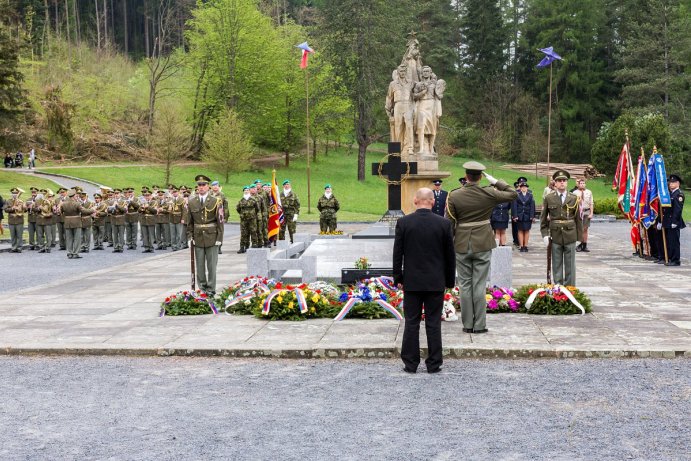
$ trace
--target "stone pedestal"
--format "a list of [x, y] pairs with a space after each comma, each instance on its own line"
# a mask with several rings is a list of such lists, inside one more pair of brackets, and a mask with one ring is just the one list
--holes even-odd
[[[436, 157], [429, 158], [423, 157], [416, 158], [410, 157], [406, 161], [416, 161], [418, 166], [418, 173], [409, 175], [401, 186], [401, 209], [406, 215], [416, 211], [413, 202], [415, 193], [419, 188], [424, 187], [432, 188], [432, 181], [436, 179], [445, 179], [451, 176], [450, 172], [438, 170], [438, 161]], [[456, 187], [447, 187], [443, 189], [448, 190]]]
[[500, 247], [497, 247], [492, 250], [490, 272], [487, 284], [491, 287], [496, 286], [504, 288], [508, 288], [512, 286], [512, 246], [504, 246]]

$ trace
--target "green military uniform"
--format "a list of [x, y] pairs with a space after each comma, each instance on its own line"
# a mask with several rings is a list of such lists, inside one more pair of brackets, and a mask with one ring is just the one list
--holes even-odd
[[156, 210], [155, 203], [151, 197], [151, 192], [146, 188], [143, 192], [143, 196], [140, 202], [139, 212], [142, 237], [142, 245], [144, 248], [143, 253], [149, 253], [154, 252], [154, 244], [156, 220]]
[[[200, 289], [211, 294], [215, 294], [216, 280], [216, 269], [218, 257], [218, 247], [223, 240], [224, 228], [222, 210], [222, 203], [219, 198], [212, 195], [207, 191], [204, 195], [198, 194], [188, 200], [188, 210], [186, 214], [187, 227], [187, 240], [193, 239], [196, 265], [196, 280]], [[195, 179], [201, 190], [210, 182], [209, 178], [203, 175], [198, 175]]]
[[37, 229], [37, 244], [40, 253], [50, 253], [51, 249], [52, 236], [53, 232], [53, 201], [52, 199], [54, 195], [51, 190], [44, 189], [40, 192], [44, 195], [40, 199], [36, 200], [35, 207], [38, 213], [36, 221]]
[[103, 244], [106, 232], [105, 229], [105, 220], [107, 216], [107, 206], [106, 202], [102, 200], [103, 196], [97, 192], [94, 196], [95, 202], [93, 207], [94, 211], [92, 225], [92, 231], [94, 244], [93, 249], [96, 250], [103, 250]]
[[139, 232], [139, 210], [140, 204], [138, 198], [134, 196], [134, 189], [130, 187], [126, 192], [131, 195], [127, 198], [126, 225], [125, 223], [126, 243], [128, 249], [137, 249], [137, 239]]
[[60, 187], [57, 192], [58, 194], [54, 201], [54, 206], [57, 211], [55, 214], [54, 220], [56, 228], [55, 229], [55, 233], [58, 240], [59, 248], [61, 250], [66, 250], [66, 242], [64, 228], [64, 218], [60, 211], [60, 207], [61, 203], [65, 201], [67, 197], [66, 195], [67, 189]]
[[38, 232], [37, 227], [37, 219], [39, 212], [38, 208], [36, 205], [37, 194], [39, 190], [35, 187], [30, 187], [31, 195], [25, 202], [25, 208], [27, 212], [27, 228], [29, 244], [29, 249], [34, 250], [39, 249], [40, 245], [37, 242], [37, 236]]
[[258, 238], [264, 247], [269, 247], [270, 245], [268, 234], [268, 222], [270, 203], [269, 195], [262, 187], [262, 181], [259, 179], [255, 179], [254, 184], [257, 193], [256, 198], [261, 201], [261, 211], [258, 224]]
[[12, 197], [5, 202], [3, 209], [8, 215], [8, 223], [10, 231], [11, 241], [11, 252], [21, 253], [23, 244], [24, 218], [25, 206], [24, 202], [19, 198], [24, 191], [21, 189], [16, 187], [11, 189]]
[[[284, 187], [284, 191], [280, 198], [284, 216], [284, 221], [281, 225], [279, 233], [279, 240], [285, 240], [285, 232], [287, 227], [290, 238], [290, 242], [293, 243], [293, 237], [296, 230], [296, 226], [297, 216], [299, 215], [300, 207], [300, 203], [298, 198], [292, 190], [286, 194]], [[287, 180], [283, 182], [283, 186], [290, 184], [290, 181]]]
[[[552, 276], [554, 284], [576, 286], [576, 267], [575, 263], [576, 251], [576, 241], [581, 242], [583, 230], [582, 217], [579, 208], [580, 200], [578, 196], [565, 190], [562, 194], [557, 190], [544, 197], [541, 219], [541, 235], [552, 245]], [[553, 179], [567, 179], [571, 176], [565, 171], [559, 170], [553, 174]]]
[[[262, 196], [264, 200], [265, 208], [265, 212], [263, 216], [262, 231], [263, 229], [263, 239], [267, 248], [270, 247], [270, 242], [268, 232], [268, 228], [269, 216], [271, 205], [270, 189], [266, 190], [262, 187]], [[264, 187], [270, 187], [267, 183]]]
[[[82, 232], [81, 247], [80, 252], [86, 253], [90, 251], [91, 240], [92, 234], [92, 227], [93, 221], [91, 215], [83, 215], [81, 219], [82, 221]], [[82, 206], [87, 209], [93, 210], [94, 206], [94, 202], [88, 199], [87, 193], [82, 193]]]
[[158, 198], [154, 198], [156, 206], [157, 212], [155, 220], [156, 224], [156, 229], [155, 233], [158, 237], [158, 245], [156, 249], [161, 250], [167, 249], [170, 245], [170, 221], [168, 201], [163, 190], [158, 190]]
[[81, 235], [82, 225], [81, 216], [85, 214], [92, 214], [93, 210], [86, 209], [75, 199], [76, 191], [72, 190], [68, 192], [68, 197], [61, 205], [61, 212], [64, 218], [64, 226], [67, 252], [70, 259], [77, 259], [82, 257], [78, 254], [81, 241]]
[[[222, 214], [224, 223], [229, 221], [229, 207], [227, 199], [225, 195], [221, 190], [218, 181], [213, 181], [212, 184], [211, 194], [221, 199], [222, 210]], [[222, 255], [222, 244], [218, 249], [218, 253]], [[216, 186], [219, 186], [218, 190], [212, 189]]]
[[[241, 232], [240, 247], [239, 253], [245, 253], [252, 243], [257, 248], [258, 237], [257, 234], [257, 217], [260, 212], [259, 204], [250, 194], [249, 198], [246, 193], [239, 201], [235, 208], [240, 218], [240, 228]], [[243, 192], [249, 192], [250, 186], [243, 187]]]
[[[478, 182], [469, 181], [463, 186], [450, 192], [447, 200], [446, 211], [448, 218], [454, 222], [454, 245], [456, 253], [456, 265], [461, 293], [461, 309], [464, 331], [480, 333], [486, 332], [486, 285], [490, 268], [491, 250], [497, 246], [490, 222], [490, 217], [495, 206], [500, 203], [510, 202], [517, 198], [517, 192], [503, 181], [497, 181], [490, 176], [486, 176], [494, 186], [481, 187]], [[463, 165], [468, 176], [480, 176], [485, 169], [484, 165], [477, 162], [467, 162]]]
[[[120, 197], [113, 197], [107, 201], [108, 205], [108, 211], [110, 218], [112, 233], [112, 238], [111, 243], [113, 244], [114, 248], [113, 252], [123, 252], [125, 235], [126, 218], [127, 206], [125, 200]], [[122, 191], [116, 188], [113, 193], [118, 194]]]
[[169, 208], [170, 224], [170, 229], [172, 250], [175, 251], [182, 249], [183, 242], [185, 239], [183, 222], [183, 214], [185, 207], [185, 201], [183, 197], [175, 194], [179, 190], [175, 187], [174, 194], [170, 199]]
[[[337, 225], [337, 219], [336, 214], [340, 208], [340, 204], [333, 194], [328, 197], [325, 195], [321, 196], [318, 201], [317, 208], [320, 212], [320, 231], [324, 233], [336, 231]], [[325, 189], [331, 191], [331, 184], [326, 184]]]
[[256, 240], [252, 240], [253, 247], [258, 248], [265, 246], [266, 242], [264, 240], [264, 233], [262, 229], [263, 225], [263, 219], [264, 213], [268, 211], [265, 206], [265, 202], [262, 196], [258, 193], [256, 185], [250, 185], [251, 198], [257, 203], [258, 211], [256, 217]]

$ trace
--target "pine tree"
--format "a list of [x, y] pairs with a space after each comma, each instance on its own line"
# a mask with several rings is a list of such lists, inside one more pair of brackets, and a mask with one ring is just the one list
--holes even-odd
[[[6, 10], [0, 13], [0, 133], [5, 133], [15, 125], [24, 111], [27, 101], [24, 89], [22, 88], [23, 76], [19, 69], [19, 56], [18, 51], [20, 47], [19, 40], [12, 37], [6, 23], [7, 17], [10, 11]], [[3, 134], [0, 138], [4, 144], [9, 141]]]

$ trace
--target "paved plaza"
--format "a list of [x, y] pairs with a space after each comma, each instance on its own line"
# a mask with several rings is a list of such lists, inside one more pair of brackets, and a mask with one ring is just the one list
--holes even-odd
[[[51, 254], [50, 266], [56, 274], [49, 282], [38, 278], [30, 288], [4, 291], [0, 308], [0, 349], [8, 354], [39, 352], [101, 354], [267, 356], [277, 357], [392, 357], [397, 355], [402, 335], [402, 324], [394, 320], [346, 320], [339, 322], [323, 319], [300, 322], [267, 321], [248, 316], [213, 315], [159, 318], [160, 303], [166, 296], [189, 287], [189, 252], [165, 252], [97, 270], [81, 271], [79, 263]], [[671, 268], [656, 265], [631, 256], [626, 223], [602, 224], [593, 225], [589, 246], [593, 252], [577, 255], [578, 275], [576, 284], [592, 298], [594, 312], [583, 316], [538, 316], [523, 314], [496, 314], [488, 316], [488, 335], [462, 334], [460, 322], [443, 323], [445, 353], [452, 357], [483, 356], [515, 357], [660, 356], [691, 355], [691, 266], [689, 262], [689, 232], [682, 233], [682, 267]], [[530, 253], [513, 252], [514, 286], [545, 280], [545, 251], [534, 234]], [[234, 252], [238, 245], [238, 235], [229, 231], [219, 263], [219, 283], [228, 284], [246, 275], [245, 257]], [[18, 272], [30, 273], [25, 254], [2, 254], [1, 279], [6, 280]], [[363, 225], [349, 225], [345, 231], [353, 232]], [[303, 225], [303, 231], [316, 230], [316, 226]], [[97, 256], [107, 261], [109, 255]]]

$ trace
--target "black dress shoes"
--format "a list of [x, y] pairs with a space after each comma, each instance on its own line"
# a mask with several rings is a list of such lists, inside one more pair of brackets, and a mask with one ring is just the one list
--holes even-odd
[[434, 369], [429, 369], [427, 370], [429, 374], [433, 374], [438, 373], [442, 371], [442, 369], [443, 368], [439, 367]]
[[406, 367], [405, 368], [404, 366], [403, 371], [410, 374], [415, 374], [416, 372], [416, 370], [410, 369]]
[[667, 267], [674, 266], [680, 266], [680, 262], [669, 262], [664, 264], [666, 265], [664, 266], [669, 266]]
[[488, 329], [483, 329], [475, 330], [475, 329], [471, 332], [475, 334], [487, 333], [488, 331]]
[[473, 333], [473, 329], [471, 328], [463, 328], [463, 332], [466, 333]]

